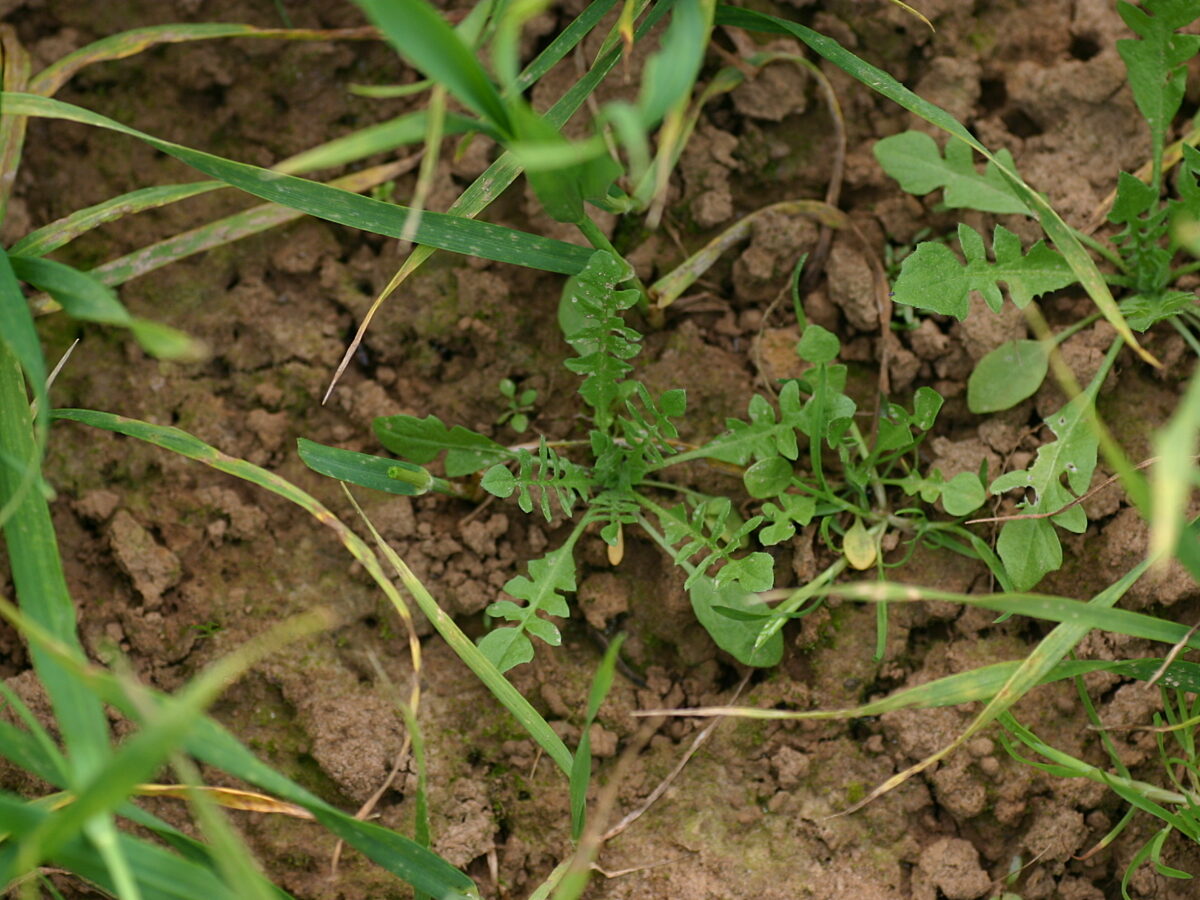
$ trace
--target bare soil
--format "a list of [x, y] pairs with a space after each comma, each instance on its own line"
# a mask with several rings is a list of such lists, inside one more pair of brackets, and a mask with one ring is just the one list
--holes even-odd
[[[185, 428], [229, 454], [269, 467], [353, 519], [335, 484], [308, 471], [294, 453], [297, 436], [375, 453], [374, 416], [432, 413], [515, 443], [515, 434], [497, 426], [502, 376], [539, 391], [534, 428], [556, 438], [578, 433], [574, 387], [555, 320], [559, 278], [441, 253], [383, 308], [351, 370], [325, 406], [319, 401], [355, 325], [402, 260], [396, 242], [309, 220], [178, 263], [120, 288], [129, 309], [204, 338], [213, 354], [204, 364], [177, 365], [148, 359], [124, 335], [50, 316], [40, 322], [50, 358], [84, 337], [54, 388], [55, 405], [91, 407]], [[649, 813], [605, 846], [589, 898], [787, 898], [957, 900], [995, 896], [1012, 867], [1025, 867], [1014, 890], [1023, 898], [1110, 899], [1152, 823], [1136, 822], [1115, 844], [1088, 854], [1125, 811], [1116, 797], [1093, 783], [1058, 779], [1016, 762], [988, 735], [854, 815], [837, 815], [882, 781], [952, 740], [975, 709], [939, 709], [828, 723], [722, 722]], [[334, 604], [353, 624], [279, 654], [228, 690], [213, 713], [274, 766], [349, 811], [386, 783], [404, 726], [373, 660], [399, 685], [410, 676], [400, 620], [330, 536], [299, 510], [233, 479], [134, 441], [58, 424], [47, 473], [59, 496], [53, 507], [85, 645], [94, 653], [115, 642], [149, 683], [169, 690], [276, 620], [319, 603]], [[925, 0], [936, 34], [882, 0], [792, 0], [772, 7], [829, 34], [959, 116], [990, 146], [1011, 149], [1023, 174], [1076, 226], [1088, 223], [1121, 169], [1137, 168], [1149, 151], [1113, 42], [1124, 29], [1109, 0]], [[279, 43], [238, 39], [173, 46], [84, 70], [58, 95], [159, 136], [263, 166], [407, 107], [349, 96], [346, 85], [412, 79], [382, 43]], [[524, 897], [569, 851], [565, 780], [425, 624], [424, 725], [436, 850], [474, 876], [488, 897]], [[728, 703], [743, 673], [695, 623], [679, 576], [656, 547], [634, 541], [617, 569], [586, 539], [579, 595], [560, 650], [544, 648], [511, 678], [572, 746], [578, 738], [588, 684], [601, 652], [592, 634], [611, 625], [630, 635], [624, 652], [638, 679], [619, 678], [593, 734], [601, 785], [647, 708]], [[823, 197], [834, 151], [830, 116], [811, 77], [781, 63], [710, 106], [681, 164], [662, 229], [644, 237], [617, 233], [645, 278], [664, 272], [722, 228], [775, 199]], [[786, 375], [796, 331], [788, 303], [774, 304], [797, 257], [818, 240], [810, 222], [767, 220], [649, 335], [640, 363], [651, 386], [687, 388], [694, 439], [715, 434], [767, 380]], [[1041, 628], [944, 604], [893, 608], [885, 660], [874, 663], [875, 610], [843, 603], [788, 628], [784, 663], [752, 676], [739, 703], [797, 709], [846, 707], [959, 670], [1025, 655]], [[363, 502], [387, 538], [469, 633], [482, 633], [482, 611], [523, 562], [562, 535], [509, 504], [371, 496]], [[927, 454], [949, 476], [987, 460], [991, 472], [1024, 465], [1043, 438], [1036, 425], [1063, 397], [1052, 384], [1014, 410], [982, 421], [966, 412], [965, 380], [977, 358], [1026, 329], [1020, 315], [981, 314], [961, 323], [931, 318], [889, 340], [892, 391], [930, 383], [949, 400]], [[194, 172], [132, 140], [66, 123], [33, 122], [4, 240], [133, 187], [197, 179]], [[922, 124], [825, 65], [843, 107], [849, 142], [842, 205], [877, 252], [950, 230], [957, 218], [899, 192], [870, 155], [874, 140]], [[40, 64], [120, 29], [169, 21], [232, 21], [279, 27], [276, 5], [258, 0], [87, 3], [64, 0], [0, 0], [0, 9]], [[236, 814], [235, 822], [277, 883], [302, 898], [408, 897], [407, 889], [352, 852], [331, 875], [332, 838], [312, 824], [261, 814]], [[881, 340], [862, 248], [838, 237], [822, 279], [804, 298], [809, 318], [838, 332], [861, 385], [875, 384]], [[1089, 501], [1090, 529], [1067, 545], [1067, 565], [1041, 588], [1086, 599], [1124, 572], [1144, 550], [1147, 530], [1115, 490]], [[1147, 456], [1146, 436], [1169, 416], [1191, 364], [1174, 335], [1149, 339], [1168, 369], [1153, 373], [1127, 354], [1103, 393], [1104, 414], [1135, 460]], [[63, 258], [89, 266], [249, 204], [226, 190], [113, 224], [74, 244]], [[1049, 742], [1103, 766], [1107, 761], [1069, 683], [1037, 690], [1017, 713]], [[663, 724], [619, 787], [615, 818], [640, 804], [708, 723], [680, 718]], [[960, 558], [920, 551], [894, 578], [964, 592], [991, 589], [986, 570]], [[1128, 601], [1195, 622], [1200, 591], [1176, 571], [1134, 590]], [[1107, 722], [1145, 721], [1158, 704], [1156, 692], [1108, 678], [1090, 685]], [[443, 165], [430, 208], [444, 208], [491, 159], [492, 147], [480, 142]], [[488, 215], [505, 224], [576, 239], [540, 215], [519, 186]], [[343, 27], [363, 22], [349, 3], [283, 3], [296, 26]], [[410, 829], [416, 776], [406, 766], [376, 807], [383, 825]], [[777, 557], [785, 583], [828, 564], [827, 551], [806, 531]], [[20, 641], [0, 635], [0, 674], [24, 696], [37, 695]], [[1135, 898], [1194, 898], [1198, 889], [1139, 869], [1130, 886]], [[1114, 736], [1134, 773], [1162, 778], [1152, 737]], [[1065, 352], [1082, 380], [1097, 366], [1106, 325], [1069, 340]], [[1149, 643], [1094, 635], [1080, 649], [1088, 657], [1149, 655]], [[1172, 866], [1200, 874], [1200, 850], [1172, 840], [1164, 856]], [[1045, 304], [1055, 323], [1086, 313], [1086, 300], [1066, 294]], [[554, 76], [534, 94], [539, 102], [562, 90]], [[539, 21], [548, 34], [567, 16], [556, 10]], [[396, 200], [411, 196], [412, 174], [396, 182]], [[1027, 239], [1031, 222], [1003, 220]]]

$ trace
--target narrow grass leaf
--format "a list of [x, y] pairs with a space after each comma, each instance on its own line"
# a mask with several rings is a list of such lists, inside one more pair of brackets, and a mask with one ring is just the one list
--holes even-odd
[[661, 49], [648, 60], [643, 74], [637, 105], [645, 128], [652, 128], [674, 107], [688, 99], [696, 79], [708, 45], [708, 35], [711, 28], [714, 3], [710, 0], [678, 0], [673, 4], [671, 21], [663, 37]]
[[590, 783], [592, 762], [590, 731], [602, 705], [611, 688], [621, 645], [625, 640], [625, 635], [618, 635], [608, 646], [594, 676], [589, 693], [585, 718], [582, 726], [580, 742], [574, 756], [569, 783], [569, 794], [572, 822], [572, 839], [578, 841], [585, 827], [587, 790]]
[[572, 768], [572, 756], [562, 741], [545, 720], [496, 667], [461, 630], [450, 616], [444, 612], [420, 580], [378, 533], [370, 522], [364, 518], [381, 552], [392, 566], [419, 607], [450, 647], [518, 721], [547, 755], [569, 776]]
[[10, 258], [0, 250], [0, 339], [29, 378], [30, 386], [39, 409], [46, 409], [45, 396], [47, 371], [36, 331]]
[[[0, 114], [0, 173], [5, 173], [5, 177], [0, 178], [0, 221], [4, 220], [10, 195], [16, 182], [15, 175], [19, 167], [26, 122], [24, 118]], [[13, 26], [8, 24], [0, 24], [0, 75], [3, 91], [27, 91], [30, 69], [30, 59]]]
[[769, 205], [744, 216], [667, 274], [652, 284], [647, 291], [660, 309], [669, 306], [693, 284], [728, 250], [750, 237], [755, 222], [760, 218], [771, 215], [802, 215], [813, 219], [823, 226], [834, 228], [846, 227], [850, 220], [842, 211], [821, 201], [805, 200], [789, 200]]
[[438, 11], [423, 0], [408, 0], [400, 4], [388, 0], [356, 0], [357, 4], [376, 25], [397, 51], [434, 82], [442, 85], [465, 106], [478, 114], [504, 135], [511, 133], [511, 125], [506, 107], [494, 85], [478, 61], [473, 50], [463, 42]]
[[[944, 758], [994, 721], [1029, 691], [1068, 654], [1093, 627], [1116, 626], [1118, 630], [1150, 623], [1136, 623], [1123, 618], [1118, 622], [1100, 619], [1103, 613], [1124, 613], [1111, 608], [1149, 568], [1150, 562], [1145, 560], [1085, 604], [1063, 598], [1046, 598], [1034, 615], [1057, 619], [1061, 622], [1035, 648], [963, 732], [939, 751], [888, 779], [850, 809], [858, 809]], [[880, 601], [915, 600], [949, 593], [878, 582], [859, 586], [844, 594], [841, 585], [836, 589], [838, 593], [859, 599]], [[1171, 630], [1173, 624], [1144, 616], [1152, 622], [1154, 633], [1176, 635], [1166, 639], [1171, 643], [1185, 639], [1188, 629], [1181, 625]], [[957, 595], [961, 602], [972, 604], [993, 599], [983, 596]], [[1000, 611], [1017, 612], [1015, 606]], [[1063, 612], [1062, 616], [1053, 616], [1051, 612]], [[1007, 595], [1012, 599], [1021, 595]], [[1086, 615], [1080, 608], [1087, 607]]]
[[[473, 219], [513, 183], [522, 170], [511, 153], [505, 152], [494, 162], [458, 197], [447, 211], [447, 215]], [[621, 48], [615, 45], [615, 32], [610, 32], [594, 64], [546, 113], [544, 119], [561, 128], [580, 107], [621, 58]], [[437, 251], [429, 246], [417, 246], [407, 258], [367, 311], [336, 369], [322, 402], [326, 401], [353, 357], [378, 310], [395, 289], [426, 262]], [[659, 0], [638, 28], [637, 37], [642, 37], [668, 10], [670, 4]], [[541, 69], [543, 56], [550, 54], [551, 50], [565, 54], [570, 48], [565, 49], [555, 41], [542, 53], [518, 79], [520, 85], [527, 87], [523, 79]], [[581, 40], [584, 33], [581, 29], [573, 33], [573, 38]], [[607, 0], [597, 0], [590, 10]]]
[[[358, 130], [295, 155], [272, 167], [274, 171], [295, 174], [344, 165], [374, 154], [421, 142], [425, 137], [428, 127], [428, 111], [419, 110], [385, 122]], [[455, 113], [446, 113], [443, 125], [443, 132], [448, 135], [490, 131], [484, 123]]]
[[[145, 900], [236, 900], [240, 896], [235, 888], [225, 885], [209, 866], [176, 855], [165, 849], [128, 835], [118, 834], [120, 852], [127, 859], [141, 897]], [[91, 843], [80, 835], [63, 844], [51, 862], [94, 883], [116, 895], [117, 887], [102, 857]], [[0, 793], [0, 829], [21, 838], [36, 830], [52, 816], [51, 812], [6, 793]], [[6, 857], [11, 855], [13, 842], [6, 842]], [[289, 896], [279, 890], [278, 897]], [[5, 859], [0, 858], [0, 867], [4, 866]]]
[[[8, 112], [79, 122], [133, 136], [203, 172], [254, 195], [342, 225], [397, 238], [405, 236], [410, 211], [404, 207], [368, 198], [327, 185], [228, 160], [151, 136], [88, 110], [31, 94], [4, 94], [0, 98]], [[426, 212], [412, 238], [414, 242], [469, 255], [570, 275], [582, 269], [592, 252], [589, 248], [448, 214]]]
[[57, 261], [33, 257], [12, 256], [10, 260], [16, 276], [46, 292], [75, 318], [129, 328], [135, 337], [149, 353], [160, 358], [188, 360], [196, 360], [205, 357], [204, 345], [181, 332], [161, 323], [144, 323], [134, 319], [126, 310], [112, 289], [91, 275]]
[[[92, 269], [90, 273], [107, 285], [115, 286], [192, 255], [301, 218], [305, 213], [274, 203], [266, 203], [214, 221], [147, 246]], [[415, 159], [409, 158], [367, 169], [329, 182], [332, 187], [360, 193], [408, 171], [415, 165]], [[38, 312], [52, 311], [47, 308]]]
[[517, 77], [515, 88], [523, 93], [537, 83], [552, 68], [565, 57], [596, 27], [618, 0], [593, 0], [567, 27], [558, 32], [554, 38]]
[[72, 213], [30, 233], [16, 242], [9, 251], [13, 256], [41, 257], [65, 245], [81, 235], [103, 224], [120, 219], [124, 216], [163, 206], [226, 187], [221, 181], [205, 181], [182, 184], [158, 186], [136, 190]]
[[[855, 707], [833, 710], [807, 710], [763, 709], [748, 707], [705, 707], [669, 711], [673, 715], [704, 717], [718, 715], [743, 718], [778, 720], [810, 720], [848, 719], [876, 716], [902, 709], [924, 709], [959, 705], [992, 699], [1022, 666], [1024, 661], [1017, 660], [991, 664], [901, 690], [884, 698]], [[1148, 681], [1159, 671], [1163, 662], [1159, 657], [1133, 660], [1064, 660], [1046, 671], [1037, 682], [1038, 686], [1101, 671]], [[1200, 665], [1187, 662], [1173, 661], [1159, 680], [1167, 686], [1200, 693]], [[647, 710], [642, 715], [656, 714], [665, 711]]]
[[[277, 475], [245, 461], [228, 456], [176, 427], [156, 425], [103, 412], [55, 409], [55, 417], [80, 422], [135, 437], [193, 459], [264, 488], [305, 509], [320, 522], [333, 530], [354, 558], [358, 560], [395, 605], [403, 607], [403, 601], [380, 569], [377, 558], [357, 535], [314, 498]], [[438, 604], [403, 561], [374, 533], [382, 551], [428, 618], [453, 649], [521, 723], [565, 773], [570, 773], [571, 757], [563, 742], [522, 695], [492, 666]], [[347, 821], [335, 820], [336, 830], [329, 822], [332, 808], [325, 805], [264, 765], [230, 737], [218, 742], [242, 766], [237, 772], [200, 751], [208, 744], [219, 741], [210, 731], [209, 737], [189, 742], [189, 752], [276, 795], [303, 805], [346, 841], [367, 853], [366, 847], [376, 848], [378, 841], [391, 842], [368, 828], [360, 835], [354, 827], [369, 825], [332, 810]], [[385, 835], [393, 834], [385, 829], [377, 829]], [[255, 771], [253, 778], [241, 773]]]
[[50, 96], [87, 65], [131, 57], [157, 45], [224, 38], [258, 38], [312, 41], [324, 41], [340, 39], [377, 39], [376, 31], [368, 28], [333, 29], [267, 29], [241, 24], [211, 23], [154, 25], [130, 30], [98, 40], [62, 57], [37, 74], [29, 83], [29, 92]]
[[1152, 501], [1151, 534], [1151, 552], [1165, 559], [1167, 553], [1174, 553], [1185, 531], [1187, 506], [1195, 480], [1197, 466], [1195, 457], [1197, 438], [1200, 433], [1200, 370], [1194, 375], [1171, 420], [1153, 439], [1157, 460], [1151, 472], [1150, 481]]
[[[186, 745], [189, 753], [271, 793], [307, 808], [325, 827], [381, 865], [417, 887], [437, 896], [473, 890], [473, 882], [439, 857], [409, 839], [381, 827], [360, 821], [331, 807], [259, 761], [228, 734], [202, 716], [192, 722], [193, 734]], [[191, 435], [174, 427], [153, 425], [105, 413], [83, 410], [56, 410], [56, 417], [80, 422], [142, 439], [262, 486], [304, 508], [320, 522], [332, 528], [353, 556], [360, 561], [396, 606], [403, 606], [403, 601], [381, 571], [378, 561], [361, 539], [316, 500], [273, 473], [225, 455]], [[76, 677], [72, 680], [100, 709], [98, 696], [138, 721], [141, 715], [111, 675], [91, 670], [86, 680], [80, 678], [85, 663], [74, 661], [69, 648], [56, 647], [58, 662], [70, 662]], [[36, 624], [30, 621], [22, 630], [32, 634]], [[554, 740], [558, 740], [547, 724], [545, 729]], [[569, 760], [564, 746], [561, 753]], [[43, 645], [51, 638], [47, 632]]]
[[[8, 465], [0, 465], [0, 503], [17, 502], [3, 525], [12, 580], [21, 609], [80, 660], [86, 659], [76, 631], [76, 612], [65, 583], [55, 532], [46, 500], [39, 490], [29, 488], [29, 478], [38, 478], [38, 450], [23, 382], [7, 341], [0, 341], [0, 458], [25, 462], [29, 471], [16, 471]], [[109, 753], [108, 724], [102, 705], [61, 663], [35, 646], [30, 650], [37, 673], [51, 701], [69, 758], [73, 784], [86, 779], [100, 768]], [[0, 304], [5, 301], [3, 285], [14, 281], [6, 256], [0, 255]]]
[[[256, 638], [209, 666], [168, 702], [159, 707], [150, 722], [123, 742], [119, 750], [102, 766], [88, 774], [77, 790], [75, 800], [26, 836], [14, 863], [16, 871], [0, 871], [0, 881], [7, 882], [47, 858], [52, 858], [60, 848], [82, 830], [95, 828], [99, 816], [99, 824], [164, 762], [175, 747], [181, 745], [205, 707], [215, 700], [219, 693], [256, 661], [287, 642], [330, 626], [334, 620], [326, 610], [293, 618]], [[36, 635], [29, 634], [32, 643]]]

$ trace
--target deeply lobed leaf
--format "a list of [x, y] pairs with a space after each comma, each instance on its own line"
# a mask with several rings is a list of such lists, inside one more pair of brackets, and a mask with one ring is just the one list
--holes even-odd
[[[999, 214], [1014, 213], [1035, 215], [1015, 192], [996, 164], [989, 160], [982, 175], [976, 171], [972, 148], [959, 140], [950, 140], [946, 145], [944, 158], [933, 138], [923, 132], [908, 131], [879, 140], [872, 149], [883, 170], [898, 182], [903, 190], [913, 195], [925, 195], [941, 187], [945, 205], [950, 208], [966, 208]], [[1001, 150], [996, 155], [997, 159], [1012, 171], [1017, 169], [1009, 151]]]
[[562, 593], [576, 590], [573, 549], [579, 530], [565, 545], [548, 553], [544, 558], [531, 561], [528, 568], [529, 576], [516, 576], [506, 583], [504, 590], [515, 599], [526, 601], [523, 606], [506, 599], [489, 605], [487, 615], [516, 623], [510, 627], [496, 628], [479, 641], [479, 649], [501, 672], [531, 660], [534, 654], [533, 646], [525, 632], [531, 633], [552, 647], [561, 644], [561, 635], [555, 625], [538, 615], [569, 617], [569, 608]]
[[968, 314], [970, 291], [979, 291], [993, 311], [1000, 311], [1003, 301], [999, 284], [1005, 283], [1013, 303], [1022, 309], [1038, 296], [1074, 283], [1077, 277], [1061, 254], [1039, 241], [1023, 255], [1019, 238], [1003, 226], [996, 227], [993, 239], [995, 262], [989, 262], [983, 240], [977, 231], [961, 223], [957, 232], [966, 260], [964, 264], [946, 245], [933, 242], [921, 243], [903, 263], [900, 275], [896, 282], [894, 299], [898, 302], [962, 319]]
[[627, 262], [616, 258], [606, 251], [596, 251], [579, 274], [570, 280], [564, 293], [559, 315], [566, 339], [580, 355], [566, 362], [567, 369], [586, 377], [579, 390], [581, 397], [594, 409], [596, 427], [606, 432], [612, 424], [614, 404], [622, 398], [620, 382], [633, 368], [627, 361], [638, 354], [641, 334], [625, 325], [619, 314], [635, 305], [641, 295], [635, 290], [617, 290], [617, 285], [631, 277], [632, 269]]

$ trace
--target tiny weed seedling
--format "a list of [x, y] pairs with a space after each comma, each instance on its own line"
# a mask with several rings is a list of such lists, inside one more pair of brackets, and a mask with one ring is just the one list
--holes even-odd
[[496, 421], [497, 426], [507, 424], [518, 434], [522, 434], [529, 429], [529, 415], [533, 410], [538, 394], [537, 390], [532, 388], [519, 391], [515, 382], [510, 378], [504, 378], [499, 382], [498, 389], [500, 394], [506, 402], [507, 407]]
[[[1167, 134], [1183, 100], [1188, 61], [1200, 51], [1200, 36], [1177, 33], [1200, 16], [1200, 7], [1188, 0], [1147, 0], [1141, 8], [1119, 1], [1117, 11], [1138, 37], [1117, 41], [1137, 106], [1149, 127], [1152, 148], [1149, 169], [1144, 178], [1121, 172], [1108, 221], [1121, 228], [1109, 246], [1077, 230], [1075, 236], [1115, 270], [1103, 276], [1107, 284], [1125, 292], [1117, 307], [1131, 330], [1141, 333], [1161, 322], [1168, 322], [1200, 354], [1200, 319], [1194, 293], [1173, 288], [1179, 278], [1200, 268], [1196, 262], [1175, 265], [1183, 229], [1170, 226], [1200, 219], [1200, 152], [1182, 141], [1171, 155], [1180, 162], [1175, 197], [1163, 200]], [[1089, 487], [1101, 442], [1093, 422], [1097, 392], [1114, 363], [1123, 338], [1119, 333], [1092, 383], [1044, 421], [1055, 438], [1041, 447], [1031, 467], [999, 475], [988, 488], [996, 496], [1018, 488], [1033, 492], [1017, 506], [1026, 517], [1003, 523], [997, 548], [1016, 589], [1029, 589], [1062, 564], [1062, 550], [1056, 527], [1080, 534], [1087, 526], [1086, 516], [1077, 501]], [[969, 293], [977, 290], [994, 312], [1003, 306], [1002, 282], [1015, 306], [1028, 311], [1034, 326], [1046, 330], [1032, 302], [1040, 296], [1083, 281], [1060, 245], [1056, 250], [1040, 240], [1027, 251], [1013, 232], [998, 224], [993, 234], [990, 260], [984, 238], [969, 226], [959, 225], [956, 236], [963, 260], [944, 242], [922, 242], [902, 262], [893, 297], [898, 303], [961, 319], [967, 317]], [[904, 190], [919, 196], [941, 188], [945, 206], [1001, 214], [1044, 215], [1018, 187], [1012, 155], [1000, 150], [980, 174], [967, 143], [952, 139], [942, 153], [930, 136], [913, 130], [878, 141], [875, 156]], [[1006, 342], [980, 360], [968, 383], [968, 406], [975, 413], [989, 413], [1008, 409], [1035, 393], [1045, 379], [1054, 347], [1101, 317], [1099, 312], [1051, 336]]]

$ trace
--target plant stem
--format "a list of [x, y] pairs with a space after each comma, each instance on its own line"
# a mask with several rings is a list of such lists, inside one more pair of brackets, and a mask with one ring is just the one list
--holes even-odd
[[887, 509], [887, 496], [883, 483], [874, 463], [870, 462], [871, 452], [856, 423], [851, 422], [850, 430], [864, 463], [866, 464], [867, 472], [875, 497], [878, 513], [886, 515]]
[[[635, 512], [636, 521], [643, 531], [671, 557], [675, 558], [675, 550], [662, 533], [643, 515]], [[696, 567], [684, 558], [675, 563], [690, 575], [695, 572]], [[647, 502], [647, 507], [653, 509], [656, 514], [662, 514], [660, 509]], [[638, 495], [639, 501], [646, 499]]]
[[1168, 282], [1172, 283], [1180, 277], [1200, 270], [1200, 260], [1183, 265], [1171, 271]]
[[1200, 343], [1190, 329], [1181, 322], [1174, 315], [1169, 320], [1172, 325], [1189, 345], [1195, 354], [1200, 357]]
[[1121, 271], [1128, 274], [1129, 270], [1127, 263], [1118, 253], [1107, 245], [1090, 235], [1080, 231], [1074, 231], [1076, 238]]
[[[755, 642], [755, 649], [761, 646], [782, 628], [791, 615], [798, 610], [825, 585], [831, 582], [847, 568], [848, 562], [844, 555], [839, 555], [837, 559], [811, 581], [789, 593], [785, 599], [772, 611], [772, 619], [763, 628]], [[880, 531], [880, 526], [874, 526], [870, 531], [875, 532]]]
[[1102, 317], [1103, 313], [1095, 312], [1053, 335], [1051, 339], [1056, 346], [1089, 326]]

